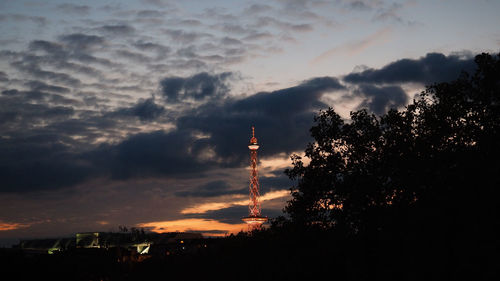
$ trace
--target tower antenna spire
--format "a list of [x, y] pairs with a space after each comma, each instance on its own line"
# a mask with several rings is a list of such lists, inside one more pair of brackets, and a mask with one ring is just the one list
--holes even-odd
[[252, 136], [249, 143], [248, 147], [250, 150], [250, 173], [249, 196], [250, 198], [249, 203], [249, 216], [242, 219], [244, 221], [248, 224], [251, 230], [261, 228], [262, 224], [266, 222], [269, 218], [261, 216], [261, 210], [258, 175], [257, 162], [257, 151], [259, 147], [257, 139], [255, 136], [255, 129], [252, 125]]

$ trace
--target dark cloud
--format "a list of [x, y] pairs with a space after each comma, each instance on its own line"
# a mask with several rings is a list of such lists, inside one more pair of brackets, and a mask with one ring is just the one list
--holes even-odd
[[254, 32], [249, 35], [244, 37], [243, 40], [252, 41], [256, 41], [260, 40], [269, 39], [273, 38], [273, 35], [271, 33], [267, 32]]
[[69, 93], [70, 91], [70, 89], [69, 88], [52, 85], [50, 85], [40, 81], [30, 81], [25, 83], [28, 86], [33, 90], [36, 91], [44, 91], [60, 93]]
[[193, 27], [195, 26], [199, 26], [203, 25], [201, 21], [192, 19], [184, 19], [186, 20], [182, 20], [178, 23], [185, 26], [189, 26]]
[[209, 146], [214, 147], [217, 155], [222, 157], [232, 165], [244, 163], [246, 157], [244, 144], [248, 142], [251, 125], [256, 125], [257, 134], [265, 148], [260, 152], [264, 155], [272, 155], [283, 152], [291, 152], [303, 148], [309, 140], [308, 130], [312, 124], [313, 117], [318, 109], [328, 107], [319, 100], [324, 93], [336, 91], [344, 88], [337, 79], [329, 77], [322, 77], [306, 81], [297, 86], [268, 93], [268, 92], [259, 93], [242, 99], [229, 99], [220, 104], [210, 103], [200, 107], [193, 112], [179, 118], [178, 127], [200, 131], [212, 136], [206, 140]]
[[[255, 124], [262, 147], [262, 156], [302, 149], [308, 139], [307, 130], [317, 109], [325, 107], [319, 100], [323, 93], [343, 88], [336, 79], [325, 77], [308, 80], [297, 86], [269, 93], [261, 93], [241, 99], [230, 98], [227, 94], [227, 86], [223, 83], [229, 74], [210, 75], [202, 73], [194, 76], [180, 79], [181, 83], [173, 83], [171, 77], [163, 82], [162, 87], [179, 86], [167, 91], [169, 95], [178, 98], [183, 95], [215, 97], [221, 95], [219, 102], [212, 101], [181, 116], [176, 124], [176, 129], [168, 132], [160, 131], [136, 134], [116, 143], [104, 143], [96, 147], [90, 144], [107, 133], [123, 134], [128, 128], [121, 128], [123, 116], [137, 116], [141, 120], [151, 120], [164, 113], [164, 109], [155, 103], [153, 99], [141, 100], [130, 108], [117, 110], [114, 114], [80, 113], [78, 118], [72, 118], [76, 112], [73, 108], [75, 101], [61, 95], [38, 91], [19, 91], [14, 89], [3, 92], [0, 98], [0, 115], [4, 122], [0, 128], [2, 135], [10, 137], [0, 139], [0, 165], [3, 181], [0, 191], [23, 192], [66, 187], [80, 183], [92, 178], [125, 179], [139, 177], [203, 177], [205, 172], [216, 167], [239, 167], [247, 164], [248, 159], [246, 144], [249, 138], [250, 125]], [[247, 186], [234, 190], [222, 183], [218, 188], [212, 183], [179, 196], [209, 196], [217, 194], [244, 193]], [[282, 187], [269, 183], [274, 179], [263, 177], [264, 189]], [[51, 89], [50, 84], [30, 83], [33, 87]], [[71, 106], [49, 106], [54, 103]]]
[[[33, 101], [53, 104], [78, 105], [81, 103], [74, 99], [65, 97], [58, 94], [55, 94], [42, 91], [38, 89], [29, 91], [20, 91], [16, 89], [12, 89], [8, 90], [2, 91], [2, 97], [11, 97], [17, 99], [19, 103]], [[46, 85], [46, 89], [50, 89], [53, 87], [57, 89], [60, 87], [51, 86]], [[3, 100], [7, 103], [8, 101]]]
[[397, 109], [404, 106], [408, 103], [408, 96], [402, 88], [398, 86], [386, 86], [380, 87], [372, 85], [365, 84], [361, 85], [353, 92], [355, 96], [363, 97], [363, 102], [359, 106], [359, 108], [368, 108], [372, 112], [378, 115], [381, 115], [385, 113], [390, 109]]
[[49, 100], [48, 98], [48, 102], [51, 104], [58, 105], [67, 105], [78, 106], [82, 105], [82, 102], [78, 100], [57, 94], [51, 94]]
[[204, 213], [196, 214], [186, 214], [185, 217], [192, 218], [214, 219], [223, 223], [234, 224], [238, 224], [242, 223], [241, 218], [248, 216], [248, 206], [234, 206], [232, 207], [210, 211]]
[[368, 69], [358, 73], [352, 73], [345, 76], [344, 81], [352, 83], [409, 83], [407, 82], [422, 83], [428, 85], [433, 83], [450, 81], [457, 78], [461, 71], [472, 72], [475, 68], [475, 64], [472, 56], [448, 55], [437, 53], [429, 53], [425, 56], [418, 59], [402, 59], [391, 63], [379, 69]]
[[292, 23], [283, 21], [278, 19], [274, 17], [270, 17], [266, 16], [267, 17], [259, 17], [256, 24], [255, 25], [256, 28], [261, 29], [262, 27], [269, 26], [276, 27], [284, 30], [293, 31], [303, 32], [307, 31], [311, 31], [313, 28], [310, 24], [304, 23], [300, 23], [298, 24], [294, 22]]
[[313, 26], [309, 24], [293, 24], [289, 26], [290, 29], [294, 31], [304, 32], [308, 31], [312, 31], [313, 30]]
[[180, 191], [175, 193], [176, 196], [183, 197], [215, 197], [224, 195], [243, 194], [248, 194], [248, 187], [240, 189], [231, 189], [231, 186], [227, 182], [223, 181], [213, 181], [197, 187], [196, 187], [194, 191]]
[[82, 83], [79, 79], [75, 78], [68, 74], [60, 72], [49, 71], [41, 69], [39, 65], [31, 60], [31, 57], [25, 57], [22, 61], [18, 61], [11, 63], [11, 66], [22, 72], [26, 73], [39, 80], [49, 80], [62, 85], [67, 86], [76, 87]]
[[41, 40], [36, 40], [29, 43], [29, 50], [34, 51], [40, 50], [52, 55], [64, 55], [65, 52], [62, 45], [57, 43]]
[[66, 13], [71, 13], [81, 15], [87, 15], [90, 11], [90, 7], [86, 5], [80, 5], [65, 3], [57, 6], [57, 8]]
[[244, 10], [244, 14], [253, 14], [251, 15], [258, 14], [268, 12], [273, 10], [273, 8], [271, 6], [263, 4], [252, 4], [252, 5], [248, 7]]
[[165, 110], [165, 108], [155, 103], [154, 98], [149, 98], [147, 99], [142, 99], [138, 101], [135, 105], [130, 108], [123, 108], [116, 111], [117, 115], [126, 115], [139, 117], [138, 118], [143, 121], [150, 121], [155, 119], [159, 117]]
[[[107, 65], [107, 62], [101, 60], [84, 53], [85, 46], [82, 48], [79, 47], [74, 50], [70, 49], [73, 47], [66, 46], [58, 43], [40, 40], [30, 42], [29, 49], [32, 52], [19, 53], [20, 60], [16, 63], [21, 63], [29, 67], [25, 69], [41, 69], [41, 65], [51, 65], [58, 69], [65, 69], [95, 77], [100, 77], [102, 76], [100, 71], [84, 64], [79, 64], [72, 61], [75, 60], [87, 63], [91, 63], [93, 62]], [[38, 51], [44, 52], [44, 55], [38, 55]]]
[[100, 75], [99, 71], [85, 65], [77, 65], [69, 61], [74, 60], [86, 63], [97, 63], [106, 66], [113, 66], [114, 64], [107, 59], [94, 57], [90, 53], [99, 48], [103, 47], [106, 43], [103, 37], [78, 33], [73, 34], [59, 36], [59, 42], [53, 42], [42, 40], [35, 40], [29, 43], [29, 51], [34, 52], [40, 51], [45, 53], [49, 57], [39, 56], [34, 56], [27, 53], [19, 53], [19, 55], [24, 57], [25, 60], [30, 60], [37, 63], [45, 63], [54, 65], [60, 68], [65, 68], [70, 69], [87, 74]]
[[189, 175], [190, 177], [203, 176], [202, 172], [215, 165], [215, 161], [203, 160], [198, 159], [198, 156], [190, 151], [191, 147], [197, 144], [200, 140], [194, 137], [191, 132], [183, 130], [178, 130], [167, 133], [160, 131], [148, 133], [137, 134], [116, 145], [105, 145], [94, 151], [89, 156], [101, 167], [107, 167], [112, 177], [118, 179], [123, 179], [137, 177], [166, 176], [175, 177], [181, 177]]
[[359, 97], [363, 99], [358, 108], [365, 108], [378, 115], [383, 114], [392, 108], [400, 108], [408, 103], [408, 94], [401, 88], [400, 84], [409, 83], [414, 83], [428, 85], [435, 83], [450, 81], [457, 78], [462, 71], [472, 73], [476, 67], [472, 55], [468, 54], [452, 54], [447, 56], [439, 53], [429, 53], [424, 56], [417, 59], [401, 59], [388, 64], [379, 69], [364, 68], [358, 72], [353, 72], [345, 76], [343, 81], [357, 85], [352, 88], [350, 95], [346, 98]]
[[140, 10], [142, 11], [138, 11], [136, 15], [141, 18], [160, 18], [164, 16], [164, 13], [161, 12], [156, 10]]
[[[34, 52], [40, 51], [45, 53], [48, 56], [34, 56], [28, 53], [18, 53], [17, 57], [24, 57], [25, 60], [29, 60], [34, 63], [45, 63], [54, 65], [60, 68], [66, 68], [75, 70], [84, 73], [101, 75], [98, 71], [86, 65], [79, 65], [69, 62], [69, 60], [74, 60], [85, 63], [96, 63], [105, 66], [112, 66], [116, 65], [109, 60], [102, 58], [98, 58], [90, 54], [94, 50], [104, 46], [106, 43], [103, 37], [93, 35], [89, 35], [78, 33], [65, 35], [59, 37], [59, 42], [52, 42], [41, 40], [36, 40], [29, 43], [29, 51]], [[4, 54], [4, 56], [9, 56], [11, 60], [15, 58], [13, 54]]]
[[171, 48], [164, 46], [160, 44], [149, 42], [142, 41], [138, 41], [134, 43], [133, 42], [133, 46], [142, 51], [153, 52], [155, 52], [158, 56], [159, 57], [164, 57], [171, 52]]
[[118, 50], [114, 52], [116, 53], [115, 54], [120, 57], [128, 60], [132, 62], [139, 63], [146, 63], [150, 61], [152, 59], [140, 53], [128, 51], [129, 50]]
[[366, 1], [363, 1], [357, 0], [355, 1], [351, 1], [347, 3], [347, 7], [353, 10], [357, 10], [362, 11], [372, 10], [372, 6]]
[[37, 91], [20, 91], [14, 89], [4, 91], [0, 97], [0, 136], [0, 176], [2, 180], [0, 184], [0, 192], [23, 192], [33, 190], [52, 189], [70, 185], [84, 180], [91, 167], [79, 159], [77, 154], [72, 153], [69, 144], [74, 141], [67, 136], [50, 130], [39, 130], [44, 125], [66, 120], [76, 114], [72, 106], [54, 106], [54, 97], [59, 96]]
[[109, 35], [123, 36], [127, 36], [132, 34], [135, 32], [135, 28], [131, 26], [123, 24], [119, 25], [107, 25], [101, 26], [101, 27], [97, 29]]
[[243, 43], [239, 40], [234, 38], [229, 37], [225, 37], [221, 39], [221, 44], [226, 45], [240, 45]]
[[5, 72], [1, 71], [0, 72], [0, 82], [5, 82], [9, 81], [8, 76]]
[[219, 29], [225, 33], [231, 33], [237, 35], [246, 34], [250, 32], [251, 31], [241, 25], [225, 22], [224, 23], [213, 26], [218, 29]]
[[99, 95], [95, 93], [89, 92], [79, 92], [75, 95], [78, 97], [81, 97], [83, 101], [86, 106], [92, 106], [96, 108], [98, 108], [101, 106], [110, 102], [110, 99], [98, 97]]
[[102, 46], [105, 42], [105, 40], [103, 37], [94, 35], [90, 35], [79, 33], [75, 33], [73, 34], [69, 34], [60, 36], [59, 39], [62, 43], [63, 42], [68, 45], [74, 49], [90, 49], [96, 47]]
[[244, 48], [232, 48], [225, 50], [225, 54], [228, 56], [238, 56], [243, 55], [248, 51]]
[[34, 136], [29, 138], [12, 140], [8, 139], [0, 139], [0, 177], [2, 181], [0, 185], [1, 192], [24, 192], [38, 190], [53, 189], [70, 186], [86, 179], [94, 168], [89, 163], [70, 152], [68, 148], [63, 144], [63, 140], [56, 136], [45, 135], [47, 136]]
[[208, 38], [212, 37], [212, 35], [207, 33], [193, 32], [183, 30], [179, 29], [165, 29], [164, 28], [163, 33], [167, 35], [173, 40], [176, 42], [185, 43], [192, 43], [203, 38]]
[[188, 58], [193, 59], [191, 58], [196, 58], [200, 57], [196, 54], [196, 48], [194, 45], [190, 45], [190, 46], [183, 48], [178, 49], [176, 52], [177, 55], [181, 57]]
[[230, 79], [233, 74], [229, 72], [218, 74], [211, 74], [204, 72], [186, 78], [178, 77], [168, 77], [163, 79], [160, 83], [162, 94], [168, 102], [177, 102], [191, 99], [199, 101], [208, 98], [216, 98], [221, 97], [227, 94], [229, 90], [228, 80]]
[[260, 188], [261, 194], [264, 194], [271, 191], [289, 189], [291, 185], [291, 180], [284, 174], [284, 170], [280, 170], [275, 172], [276, 176], [269, 177], [263, 176], [259, 177]]
[[116, 67], [121, 65], [118, 63], [112, 62], [111, 60], [104, 58], [97, 57], [84, 53], [78, 52], [76, 53], [71, 54], [71, 58], [81, 62], [83, 63], [87, 63], [88, 64], [93, 63], [108, 67]]

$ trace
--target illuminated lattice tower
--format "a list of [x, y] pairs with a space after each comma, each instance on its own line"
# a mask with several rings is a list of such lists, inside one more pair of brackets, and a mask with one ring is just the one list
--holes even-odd
[[249, 194], [250, 198], [249, 207], [249, 216], [242, 219], [249, 225], [250, 229], [260, 228], [262, 224], [268, 220], [267, 217], [262, 217], [261, 212], [260, 197], [257, 164], [257, 151], [259, 147], [257, 140], [255, 136], [255, 130], [252, 126], [252, 137], [248, 146], [250, 150], [250, 175]]

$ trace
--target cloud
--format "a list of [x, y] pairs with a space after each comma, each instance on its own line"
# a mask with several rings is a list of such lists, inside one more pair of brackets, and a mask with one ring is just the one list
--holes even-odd
[[131, 26], [124, 24], [120, 24], [116, 25], [105, 25], [98, 28], [98, 30], [108, 35], [115, 36], [127, 36], [131, 35], [135, 32], [135, 28]]
[[194, 27], [197, 26], [201, 26], [204, 24], [201, 21], [193, 19], [186, 19], [179, 21], [179, 24], [186, 26]]
[[158, 58], [163, 58], [165, 57], [171, 52], [171, 48], [163, 45], [151, 42], [146, 42], [140, 40], [132, 44], [134, 47], [142, 51], [150, 52], [154, 52], [156, 53]]
[[[227, 233], [237, 233], [247, 228], [247, 225], [243, 223], [239, 224], [232, 224], [220, 222], [216, 220], [208, 219], [203, 219], [192, 218], [188, 219], [174, 220], [166, 221], [162, 221], [142, 223], [137, 224], [137, 227], [141, 227], [146, 228], [152, 231], [160, 233], [167, 232], [190, 232], [195, 231], [200, 232], [208, 236], [222, 236]], [[223, 232], [221, 235], [221, 231]]]
[[[19, 139], [15, 134], [12, 139], [3, 139], [0, 143], [0, 150], [3, 154], [0, 163], [3, 182], [2, 191], [18, 192], [66, 187], [97, 177], [120, 179], [139, 177], [181, 177], [192, 173], [202, 176], [204, 171], [222, 166], [239, 166], [247, 160], [246, 149], [240, 147], [248, 141], [248, 129], [254, 120], [259, 125], [258, 132], [267, 143], [264, 154], [270, 155], [292, 149], [302, 148], [307, 141], [306, 135], [312, 121], [312, 116], [317, 109], [326, 106], [318, 101], [322, 93], [343, 88], [336, 79], [326, 77], [309, 80], [297, 86], [269, 93], [260, 93], [243, 99], [225, 98], [218, 106], [208, 105], [195, 109], [195, 114], [180, 117], [176, 130], [167, 132], [159, 131], [135, 134], [116, 144], [104, 144], [86, 151], [81, 151], [78, 144], [88, 138], [97, 138], [108, 130], [115, 130], [120, 123], [115, 118], [119, 115], [106, 114], [99, 116], [92, 115], [78, 119], [67, 119], [75, 113], [71, 107], [56, 107], [40, 104], [27, 104], [31, 98], [50, 103], [61, 96], [42, 92], [6, 91], [2, 96], [2, 114], [16, 126], [36, 120], [49, 124], [42, 130], [38, 130], [32, 137]], [[163, 113], [163, 109], [151, 99], [142, 100], [128, 109], [117, 110], [123, 115], [136, 116], [143, 120], [151, 120]], [[194, 83], [199, 88], [198, 78], [185, 83]], [[207, 78], [213, 82], [213, 76], [201, 75]], [[210, 96], [216, 95], [211, 85]], [[273, 139], [281, 139], [280, 143], [269, 141]], [[78, 141], [71, 138], [75, 135], [79, 135]], [[35, 124], [25, 127], [29, 130]], [[301, 134], [294, 133], [300, 128]], [[194, 87], [183, 86], [190, 90]]]
[[117, 56], [128, 60], [135, 63], [146, 63], [150, 61], [152, 59], [140, 53], [128, 51], [129, 50], [116, 50], [115, 53]]
[[[368, 11], [373, 9], [373, 7], [369, 4], [372, 4], [368, 1], [364, 1], [356, 0], [354, 1], [349, 1], [348, 0], [347, 7], [353, 10], [364, 11]], [[374, 0], [373, 2], [375, 2]]]
[[321, 77], [305, 81], [296, 86], [271, 92], [263, 92], [241, 99], [226, 99], [219, 103], [208, 103], [179, 118], [177, 124], [181, 128], [200, 131], [211, 136], [206, 142], [213, 147], [217, 155], [234, 164], [243, 163], [242, 144], [248, 142], [249, 135], [249, 129], [252, 125], [256, 126], [258, 135], [262, 137], [265, 143], [264, 155], [272, 155], [284, 152], [288, 153], [303, 148], [310, 138], [308, 130], [312, 124], [314, 114], [321, 108], [328, 106], [320, 101], [324, 93], [337, 91], [344, 88], [337, 79], [330, 77]]
[[272, 39], [273, 37], [273, 35], [269, 32], [252, 32], [251, 34], [244, 37], [243, 40], [250, 41], [257, 41], [267, 39]]
[[[210, 202], [198, 204], [186, 208], [181, 211], [182, 214], [201, 214], [206, 213], [210, 211], [214, 211], [218, 210], [225, 209], [236, 206], [247, 206], [249, 203], [248, 199], [245, 195], [243, 199], [240, 195], [239, 197], [234, 198], [231, 202], [231, 200], [227, 200], [216, 202]], [[279, 190], [275, 191], [271, 191], [260, 196], [260, 203], [267, 201], [290, 196], [290, 190]]]
[[21, 228], [25, 228], [30, 226], [30, 224], [11, 222], [7, 222], [0, 220], [0, 232], [3, 231], [8, 231], [17, 229]]
[[[42, 65], [51, 65], [58, 69], [64, 69], [73, 71], [91, 76], [98, 77], [102, 76], [100, 71], [84, 64], [78, 64], [71, 61], [74, 60], [81, 61], [87, 63], [100, 63], [104, 65], [108, 65], [108, 61], [96, 58], [86, 53], [86, 45], [78, 46], [74, 45], [74, 46], [40, 40], [36, 40], [29, 43], [29, 52], [19, 52], [18, 55], [22, 59], [14, 63], [20, 64], [29, 65], [31, 69], [39, 68], [40, 70]], [[37, 52], [42, 52], [45, 54], [41, 55]], [[90, 44], [90, 40], [86, 43]]]
[[29, 50], [34, 51], [40, 50], [53, 55], [59, 55], [64, 53], [63, 46], [60, 44], [47, 41], [43, 40], [35, 40], [29, 43]]
[[102, 167], [107, 167], [106, 171], [112, 178], [119, 179], [123, 179], [139, 177], [182, 177], [192, 173], [196, 173], [198, 177], [203, 176], [202, 172], [214, 167], [215, 161], [208, 159], [199, 159], [198, 154], [190, 152], [190, 148], [204, 141], [193, 136], [191, 131], [178, 130], [167, 133], [160, 131], [136, 134], [116, 145], [105, 145], [87, 155], [87, 156]]
[[69, 13], [81, 15], [88, 15], [90, 11], [90, 7], [86, 5], [80, 5], [65, 3], [57, 6], [57, 8], [65, 13]]
[[74, 34], [69, 34], [60, 36], [59, 39], [60, 41], [65, 43], [71, 47], [73, 49], [86, 49], [86, 50], [101, 46], [105, 43], [105, 39], [103, 37], [94, 35], [89, 35], [81, 33], [72, 33]]
[[255, 25], [256, 28], [260, 29], [267, 26], [276, 27], [286, 31], [305, 32], [314, 30], [311, 24], [305, 23], [296, 23], [294, 22], [292, 23], [280, 20], [279, 20], [274, 17], [264, 16], [266, 17], [259, 17]]
[[223, 39], [222, 37], [221, 44], [226, 45], [240, 45], [244, 43], [239, 40], [234, 38], [228, 37], [224, 37]]
[[136, 13], [137, 17], [144, 18], [160, 18], [164, 16], [164, 13], [161, 12], [156, 10], [141, 10]]
[[37, 64], [26, 59], [23, 61], [19, 61], [11, 63], [11, 66], [24, 73], [28, 74], [37, 79], [44, 80], [48, 80], [70, 87], [78, 87], [81, 83], [80, 79], [75, 78], [68, 74], [60, 72], [56, 72], [44, 70], [40, 68]]
[[[0, 107], [0, 116], [5, 120], [1, 129], [6, 130], [27, 123], [26, 132], [16, 133], [9, 138], [0, 138], [0, 175], [2, 179], [0, 192], [15, 192], [19, 193], [52, 189], [67, 188], [90, 179], [100, 178], [115, 179], [125, 179], [141, 177], [168, 177], [176, 178], [195, 173], [197, 177], [203, 176], [202, 172], [214, 167], [214, 162], [209, 159], [199, 159], [198, 155], [190, 152], [190, 146], [196, 146], [200, 140], [188, 132], [173, 131], [169, 133], [161, 131], [136, 134], [116, 144], [109, 143], [94, 147], [90, 145], [94, 139], [103, 137], [110, 130], [116, 130], [121, 123], [108, 116], [73, 119], [68, 119], [74, 112], [66, 107], [49, 107], [42, 105], [32, 105], [25, 103], [17, 105], [3, 103]], [[43, 129], [37, 129], [37, 123], [29, 123], [34, 119], [41, 123], [49, 122]], [[22, 112], [16, 112], [15, 109], [24, 106]], [[7, 107], [10, 111], [4, 111], [3, 106]], [[73, 136], [79, 136], [76, 140]]]
[[372, 20], [375, 21], [391, 21], [408, 25], [413, 25], [417, 22], [410, 20], [404, 18], [399, 14], [401, 10], [416, 3], [415, 1], [407, 1], [404, 3], [399, 3], [395, 2], [388, 5], [379, 5], [379, 8], [377, 12], [374, 16]]
[[37, 92], [44, 91], [59, 93], [69, 93], [70, 89], [69, 88], [52, 85], [50, 85], [40, 81], [30, 81], [25, 83], [25, 85], [29, 86], [33, 91], [39, 91]]
[[176, 196], [183, 197], [215, 197], [224, 195], [243, 194], [248, 193], [248, 188], [239, 189], [235, 190], [236, 189], [231, 189], [231, 187], [227, 182], [219, 180], [220, 181], [212, 181], [200, 186], [196, 187], [194, 191], [180, 191], [175, 193]]
[[0, 176], [2, 179], [1, 192], [16, 192], [20, 193], [35, 190], [53, 189], [70, 186], [86, 179], [93, 167], [87, 162], [70, 152], [70, 148], [59, 141], [63, 140], [59, 136], [41, 135], [39, 136], [33, 136], [24, 140], [19, 139], [13, 140], [2, 140], [0, 146], [0, 156], [2, 160], [0, 163]]
[[252, 4], [252, 5], [246, 8], [245, 7], [244, 14], [249, 14], [253, 15], [263, 13], [269, 12], [269, 11], [273, 10], [272, 6], [271, 6], [264, 4]]
[[175, 103], [180, 101], [192, 99], [198, 101], [208, 98], [218, 98], [227, 94], [229, 90], [229, 86], [227, 83], [233, 74], [229, 72], [225, 72], [220, 74], [210, 74], [206, 72], [203, 72], [186, 78], [178, 77], [167, 77], [160, 81], [161, 93], [165, 99], [169, 102]]
[[155, 119], [165, 112], [165, 108], [155, 103], [154, 98], [149, 98], [147, 99], [140, 99], [136, 104], [129, 108], [122, 108], [113, 113], [114, 114], [122, 115], [127, 116], [134, 116], [139, 117], [140, 120], [145, 121], [150, 121]]
[[[68, 88], [34, 80], [26, 82], [32, 91], [7, 90], [2, 93], [0, 113], [6, 122], [4, 129], [26, 127], [26, 132], [10, 132], [10, 139], [0, 139], [1, 160], [0, 164], [3, 181], [2, 191], [21, 192], [68, 187], [94, 178], [121, 179], [159, 177], [203, 177], [204, 173], [212, 169], [230, 167], [241, 167], [247, 164], [248, 157], [245, 145], [248, 141], [250, 126], [255, 124], [262, 147], [258, 155], [265, 157], [302, 150], [310, 139], [308, 132], [317, 110], [328, 107], [321, 100], [324, 94], [347, 89], [334, 77], [320, 77], [307, 80], [295, 86], [271, 92], [262, 92], [246, 97], [234, 97], [229, 95], [229, 79], [235, 74], [229, 73], [211, 74], [204, 72], [188, 77], [167, 77], [160, 81], [160, 93], [168, 103], [174, 104], [190, 100], [199, 103], [176, 113], [176, 120], [170, 120], [174, 129], [138, 133], [141, 124], [129, 118], [134, 117], [141, 122], [166, 119], [167, 111], [152, 98], [138, 100], [135, 104], [110, 111], [81, 113], [73, 108], [90, 101], [82, 98], [96, 96], [80, 94], [81, 101], [63, 96]], [[246, 194], [246, 188], [232, 189], [224, 182], [212, 182], [175, 194], [181, 197], [215, 197], [221, 195], [231, 195]], [[385, 106], [400, 105], [400, 101], [377, 96], [385, 89], [360, 88], [357, 94], [371, 101], [367, 105], [377, 110]], [[263, 192], [271, 193], [288, 185], [281, 177], [262, 175]], [[91, 144], [105, 137], [111, 137], [97, 146]], [[129, 134], [113, 142], [113, 135]], [[70, 106], [50, 106], [51, 102]], [[80, 118], [70, 118], [77, 113]], [[32, 104], [31, 100], [36, 100], [39, 104]], [[174, 107], [169, 111], [181, 110]]]
[[0, 82], [5, 82], [9, 81], [8, 76], [5, 72], [1, 71], [0, 72]]
[[472, 56], [466, 55], [465, 56], [452, 54], [447, 56], [440, 53], [429, 53], [417, 59], [402, 59], [388, 64], [379, 69], [368, 69], [361, 72], [349, 74], [344, 77], [344, 81], [351, 83], [411, 83], [422, 83], [428, 85], [437, 82], [441, 82], [450, 81], [457, 78], [462, 71], [472, 72], [476, 67]]
[[212, 37], [212, 35], [208, 33], [192, 32], [179, 29], [165, 29], [164, 28], [163, 33], [169, 36], [174, 42], [187, 43], [192, 43], [203, 38], [208, 38]]
[[357, 108], [368, 108], [372, 112], [378, 115], [381, 115], [385, 113], [390, 109], [397, 109], [404, 106], [408, 103], [408, 96], [402, 88], [398, 86], [389, 86], [379, 87], [377, 86], [364, 84], [359, 86], [354, 92], [354, 96], [363, 97], [363, 102]]

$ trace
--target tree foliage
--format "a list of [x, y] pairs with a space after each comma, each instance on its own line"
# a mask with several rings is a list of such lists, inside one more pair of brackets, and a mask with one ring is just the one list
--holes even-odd
[[464, 73], [455, 81], [428, 86], [412, 103], [400, 111], [392, 110], [379, 117], [362, 110], [351, 113], [351, 120], [345, 121], [331, 108], [319, 113], [310, 132], [315, 141], [307, 146], [304, 159], [297, 155], [292, 156], [293, 168], [286, 171], [290, 178], [297, 180], [297, 185], [292, 188], [292, 199], [285, 208], [293, 223], [306, 226], [315, 226], [328, 229], [341, 229], [355, 233], [362, 231], [382, 231], [395, 227], [399, 229], [424, 227], [447, 232], [463, 229], [464, 225], [480, 231], [499, 224], [498, 198], [500, 185], [499, 145], [500, 127], [500, 55], [481, 54], [476, 57], [477, 71], [472, 74]]

